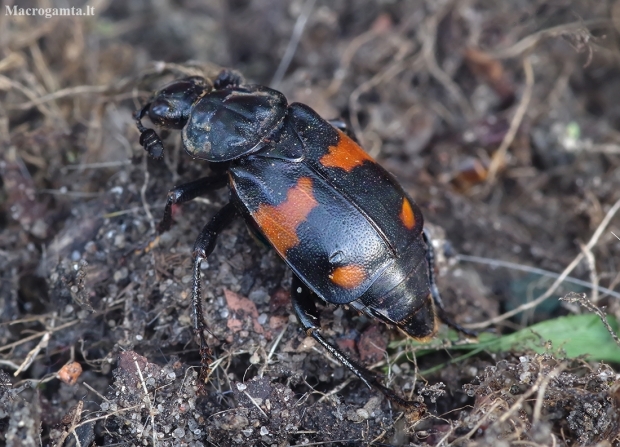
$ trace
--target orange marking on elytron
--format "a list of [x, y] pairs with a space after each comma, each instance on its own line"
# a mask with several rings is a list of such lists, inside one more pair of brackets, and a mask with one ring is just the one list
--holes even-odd
[[410, 230], [414, 228], [416, 222], [415, 220], [415, 216], [413, 212], [412, 208], [407, 198], [403, 198], [402, 208], [399, 216], [402, 222], [406, 228]]
[[276, 206], [261, 204], [253, 216], [255, 220], [267, 238], [281, 255], [284, 256], [287, 250], [295, 246], [300, 242], [296, 232], [298, 226], [307, 219], [308, 214], [319, 204], [313, 196], [312, 185], [312, 180], [306, 176], [299, 179], [298, 183], [289, 190], [285, 201]]
[[341, 287], [348, 289], [352, 289], [360, 285], [366, 278], [366, 272], [362, 266], [352, 264], [343, 266], [337, 267], [330, 276], [329, 276], [332, 282]]
[[338, 143], [334, 146], [329, 146], [328, 150], [329, 152], [320, 158], [319, 162], [326, 167], [331, 167], [340, 168], [348, 172], [367, 161], [374, 162], [374, 160], [354, 141], [341, 131], [338, 131], [339, 136]]

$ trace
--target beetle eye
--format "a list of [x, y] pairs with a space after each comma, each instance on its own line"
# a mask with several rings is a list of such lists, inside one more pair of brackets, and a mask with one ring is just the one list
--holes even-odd
[[163, 99], [158, 99], [152, 103], [149, 113], [155, 117], [165, 117], [169, 116], [169, 114], [171, 107], [167, 100]]

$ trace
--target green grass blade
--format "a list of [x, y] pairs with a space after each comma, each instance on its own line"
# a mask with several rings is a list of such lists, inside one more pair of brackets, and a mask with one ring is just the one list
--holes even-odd
[[[585, 314], [560, 317], [542, 322], [508, 335], [500, 336], [488, 333], [481, 333], [477, 342], [464, 344], [455, 344], [459, 339], [459, 334], [452, 330], [444, 337], [438, 337], [427, 343], [420, 343], [407, 339], [406, 344], [413, 348], [418, 357], [430, 352], [441, 350], [462, 350], [473, 351], [453, 359], [451, 363], [458, 361], [484, 350], [491, 352], [526, 351], [533, 351], [539, 353], [551, 352], [561, 357], [572, 358], [583, 356], [588, 360], [620, 363], [620, 347], [615, 342], [597, 315], [591, 314]], [[614, 332], [618, 333], [618, 322], [614, 316], [608, 316], [607, 320]], [[392, 343], [390, 347], [402, 346], [403, 342]], [[425, 372], [429, 373], [443, 366], [442, 365]], [[550, 347], [547, 342], [552, 342]], [[561, 350], [561, 354], [556, 353]]]

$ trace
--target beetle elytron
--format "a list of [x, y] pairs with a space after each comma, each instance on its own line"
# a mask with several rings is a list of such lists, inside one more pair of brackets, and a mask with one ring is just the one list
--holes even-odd
[[408, 407], [420, 405], [402, 399], [379, 381], [376, 374], [351, 360], [321, 335], [319, 318], [313, 294], [328, 303], [350, 306], [371, 317], [397, 327], [418, 341], [432, 337], [438, 325], [438, 319], [457, 327], [446, 318], [433, 278], [432, 252], [423, 232], [423, 217], [419, 208], [390, 174], [361, 149], [347, 134], [332, 125], [307, 106], [299, 103], [288, 104], [282, 93], [260, 85], [245, 85], [235, 72], [224, 70], [212, 84], [202, 77], [190, 77], [171, 83], [156, 93], [135, 116], [141, 143], [151, 156], [158, 158], [163, 154], [163, 144], [156, 132], [143, 126], [141, 120], [147, 115], [154, 124], [164, 128], [181, 129], [185, 150], [194, 157], [209, 161], [216, 174], [176, 187], [169, 192], [163, 218], [158, 227], [160, 233], [171, 228], [171, 206], [188, 201], [211, 190], [229, 186], [230, 202], [217, 212], [200, 233], [193, 248], [193, 289], [194, 327], [200, 339], [204, 370], [212, 354], [205, 340], [200, 288], [200, 264], [214, 249], [217, 235], [239, 214], [268, 241], [293, 271], [291, 295], [294, 312], [306, 332], [367, 384], [377, 388], [393, 401]]

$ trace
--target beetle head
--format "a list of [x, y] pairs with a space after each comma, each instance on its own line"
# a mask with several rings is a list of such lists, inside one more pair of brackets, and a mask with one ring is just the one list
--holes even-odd
[[197, 99], [208, 92], [212, 87], [201, 77], [194, 76], [172, 82], [154, 94], [151, 100], [140, 110], [136, 114], [136, 124], [141, 133], [140, 142], [150, 155], [159, 159], [163, 154], [163, 145], [160, 138], [154, 130], [145, 128], [140, 121], [146, 114], [152, 122], [160, 127], [172, 129], [181, 129], [186, 125], [193, 105]]
[[270, 136], [279, 126], [287, 112], [287, 101], [282, 93], [263, 86], [253, 85], [239, 86], [233, 85], [219, 89], [215, 89], [202, 97], [193, 106], [186, 126], [183, 129], [183, 140], [186, 151], [193, 156], [212, 162], [222, 162], [232, 160], [260, 149], [270, 142]]

